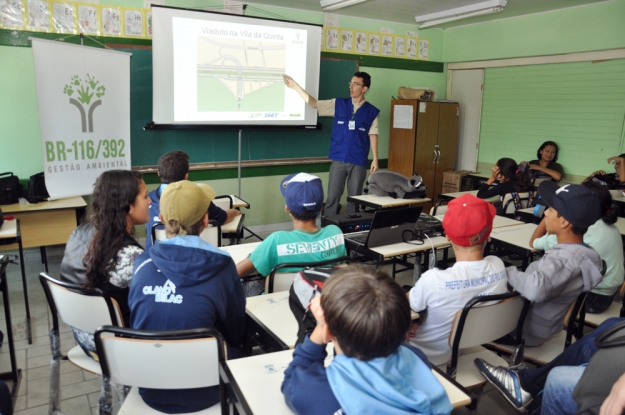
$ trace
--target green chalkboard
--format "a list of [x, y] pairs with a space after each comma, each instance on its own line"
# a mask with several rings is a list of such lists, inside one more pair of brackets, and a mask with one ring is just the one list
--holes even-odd
[[[191, 163], [214, 162], [230, 162], [238, 160], [238, 130], [205, 130], [201, 131], [169, 130], [144, 130], [143, 127], [152, 120], [152, 51], [148, 49], [119, 49], [132, 54], [131, 63], [131, 166], [142, 166], [155, 165], [161, 155], [174, 150], [181, 150], [189, 153]], [[320, 117], [319, 121], [323, 126], [322, 130], [285, 129], [273, 130], [254, 130], [253, 126], [244, 129], [242, 135], [242, 160], [265, 160], [327, 156], [329, 148], [332, 119], [327, 117]], [[348, 90], [347, 86], [358, 66], [358, 60], [342, 59], [322, 59], [320, 67], [320, 84], [319, 99], [328, 99], [347, 95]]]

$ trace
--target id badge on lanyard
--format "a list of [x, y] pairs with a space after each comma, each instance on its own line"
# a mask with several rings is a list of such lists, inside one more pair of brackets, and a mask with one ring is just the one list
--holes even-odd
[[355, 130], [355, 110], [352, 115], [352, 117], [348, 124], [349, 131], [350, 130]]

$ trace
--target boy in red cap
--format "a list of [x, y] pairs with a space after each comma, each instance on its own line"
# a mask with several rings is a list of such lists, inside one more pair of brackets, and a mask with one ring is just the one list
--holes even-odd
[[448, 340], [452, 322], [456, 312], [462, 309], [469, 300], [477, 296], [498, 294], [507, 292], [507, 283], [505, 266], [499, 257], [489, 256], [484, 259], [483, 252], [490, 235], [496, 210], [494, 206], [470, 194], [466, 194], [451, 201], [443, 220], [444, 230], [453, 247], [456, 259], [454, 266], [445, 270], [433, 269], [425, 272], [408, 294], [411, 308], [419, 313], [427, 310], [427, 317], [424, 323], [419, 326], [410, 342], [414, 346], [421, 348], [433, 365], [440, 365], [448, 362], [451, 358], [451, 350]]

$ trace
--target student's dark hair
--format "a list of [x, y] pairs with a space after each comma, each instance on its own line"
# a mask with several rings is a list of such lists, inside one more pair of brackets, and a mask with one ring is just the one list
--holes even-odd
[[321, 298], [321, 305], [328, 328], [337, 341], [346, 356], [366, 361], [380, 357], [385, 357], [395, 352], [404, 340], [410, 325], [410, 307], [407, 297], [399, 285], [385, 273], [365, 265], [357, 264], [345, 267], [335, 273], [325, 285]]
[[189, 171], [189, 155], [182, 151], [176, 150], [160, 157], [158, 161], [158, 172], [160, 177], [161, 183], [167, 184], [183, 180]]
[[537, 158], [539, 162], [541, 159], [541, 151], [547, 146], [554, 146], [555, 148], [555, 155], [553, 160], [551, 161], [556, 162], [558, 158], [558, 154], [559, 150], [558, 146], [555, 142], [551, 141], [545, 141], [539, 148], [537, 152]]
[[613, 202], [612, 196], [606, 186], [604, 186], [597, 182], [593, 181], [589, 181], [582, 183], [582, 185], [592, 190], [598, 198], [600, 202], [601, 209], [602, 215], [602, 220], [608, 225], [616, 223], [618, 217], [619, 211], [618, 207]]
[[368, 73], [358, 71], [360, 72], [357, 72], [352, 76], [360, 78], [363, 80], [363, 86], [365, 86], [368, 88], [370, 88], [371, 84], [371, 77]]
[[623, 153], [618, 156], [620, 158], [625, 158], [625, 153]]
[[290, 212], [294, 219], [304, 222], [314, 220], [319, 216], [320, 212], [317, 212], [306, 210], [305, 213], [301, 214], [296, 213], [291, 211], [292, 212]]
[[500, 174], [510, 180], [514, 181], [514, 190], [517, 192], [527, 192], [533, 189], [533, 185], [531, 179], [523, 172], [519, 171], [519, 167], [515, 160], [508, 158], [502, 158], [497, 161], [496, 165], [499, 169]]
[[114, 170], [101, 173], [96, 182], [92, 198], [92, 211], [89, 222], [95, 227], [95, 233], [83, 261], [86, 268], [86, 278], [83, 284], [83, 288], [100, 288], [109, 281], [109, 274], [116, 267], [118, 251], [126, 245], [128, 240], [132, 236], [127, 231], [127, 216], [130, 210], [130, 205], [135, 203], [142, 180], [142, 174], [136, 171], [126, 170]]
[[[571, 230], [573, 234], [580, 236], [582, 236], [587, 232], [588, 228], [583, 228], [577, 227], [571, 224]], [[559, 213], [558, 212], [557, 217], [561, 217], [563, 216]]]

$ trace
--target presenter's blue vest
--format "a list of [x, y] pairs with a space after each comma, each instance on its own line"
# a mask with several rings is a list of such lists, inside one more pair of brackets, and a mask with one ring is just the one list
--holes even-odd
[[354, 117], [355, 125], [355, 130], [349, 130], [349, 123], [353, 116], [353, 106], [351, 98], [337, 98], [335, 101], [335, 111], [330, 150], [329, 157], [332, 160], [359, 165], [367, 168], [368, 162], [368, 156], [370, 148], [369, 131], [372, 123], [380, 112], [377, 108], [365, 101], [357, 111]]

